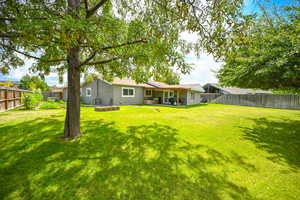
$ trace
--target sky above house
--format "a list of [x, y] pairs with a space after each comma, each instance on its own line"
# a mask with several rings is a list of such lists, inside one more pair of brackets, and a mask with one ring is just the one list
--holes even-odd
[[[192, 53], [187, 55], [185, 59], [189, 63], [193, 64], [193, 69], [190, 74], [182, 75], [181, 80], [182, 83], [198, 83], [203, 84], [208, 83], [217, 83], [218, 81], [215, 75], [215, 71], [217, 71], [222, 65], [222, 63], [215, 60], [212, 55], [207, 54], [203, 53], [198, 57]], [[267, 0], [263, 1], [257, 0], [245, 0], [243, 11], [247, 14], [251, 14], [255, 13], [260, 14], [260, 9], [259, 5], [261, 4], [269, 8], [276, 6], [282, 6], [293, 5], [298, 0]], [[25, 65], [12, 71], [7, 75], [0, 74], [0, 80], [11, 80], [16, 81], [21, 79], [23, 75], [30, 74], [29, 69], [33, 62], [32, 60], [25, 60]], [[58, 76], [56, 73], [52, 73], [45, 78], [46, 82], [50, 85], [60, 85], [58, 81]], [[197, 41], [197, 34], [183, 33], [182, 36], [185, 40], [192, 41]], [[66, 80], [66, 76], [65, 74], [64, 80]]]

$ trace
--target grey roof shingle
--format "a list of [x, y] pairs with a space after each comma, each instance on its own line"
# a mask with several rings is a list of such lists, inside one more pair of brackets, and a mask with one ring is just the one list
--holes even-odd
[[218, 84], [214, 83], [208, 83], [203, 86], [204, 88], [208, 86], [212, 86], [219, 89], [231, 94], [256, 94], [267, 93], [271, 93], [273, 92], [265, 90], [257, 89], [249, 89], [245, 88], [229, 87], [223, 87]]

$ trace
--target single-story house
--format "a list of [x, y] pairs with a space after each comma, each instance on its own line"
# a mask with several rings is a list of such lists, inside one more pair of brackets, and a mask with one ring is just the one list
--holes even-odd
[[[84, 85], [80, 88], [81, 101], [87, 104], [98, 105], [119, 105], [142, 104], [164, 104], [185, 105], [189, 105], [196, 104], [200, 103], [201, 99], [200, 93], [204, 93], [204, 91], [200, 84], [190, 84], [170, 85], [160, 82], [152, 81], [145, 83], [137, 83], [133, 80], [127, 78], [123, 79], [116, 78], [111, 82], [106, 81], [99, 78], [92, 82]], [[67, 100], [67, 88], [64, 91], [64, 100]]]
[[213, 83], [208, 83], [204, 85], [203, 88], [205, 91], [205, 93], [211, 93], [228, 94], [256, 94], [273, 93], [270, 91], [255, 89], [249, 89], [233, 87], [221, 87], [220, 85]]

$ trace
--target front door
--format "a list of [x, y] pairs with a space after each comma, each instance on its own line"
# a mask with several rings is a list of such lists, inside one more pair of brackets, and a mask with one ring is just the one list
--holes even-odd
[[171, 97], [174, 97], [174, 91], [168, 90], [164, 90], [163, 93], [163, 104], [170, 104], [170, 101], [169, 101]]

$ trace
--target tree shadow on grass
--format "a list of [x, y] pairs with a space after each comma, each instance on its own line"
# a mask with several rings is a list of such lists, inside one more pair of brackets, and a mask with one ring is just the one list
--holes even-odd
[[157, 105], [159, 104], [151, 105], [142, 105], [145, 106], [152, 106], [164, 108], [165, 107], [177, 109], [190, 109], [199, 107], [203, 107], [209, 105], [206, 103], [198, 103], [200, 104], [186, 105], [178, 105], [180, 106], [172, 105]]
[[204, 107], [208, 105], [207, 103], [200, 103], [198, 104], [188, 105], [180, 107], [176, 107], [179, 109], [190, 109], [200, 107]]
[[270, 120], [265, 118], [261, 118], [257, 119], [254, 119], [255, 124], [252, 128], [246, 127], [241, 127], [244, 132], [244, 137], [249, 140], [254, 142], [257, 147], [261, 149], [265, 150], [272, 155], [268, 158], [274, 162], [281, 163], [287, 163], [292, 169], [296, 170], [300, 168], [300, 120], [283, 119], [279, 121]]
[[[114, 123], [99, 120], [82, 122], [83, 137], [66, 143], [59, 138], [63, 129], [63, 122], [53, 119], [39, 119], [41, 120], [28, 121], [12, 126], [0, 126], [1, 153], [0, 174], [0, 197], [4, 199], [124, 199], [164, 199], [192, 199], [220, 200], [225, 198], [234, 199], [255, 199], [246, 188], [235, 184], [229, 180], [226, 174], [226, 165], [236, 161], [247, 170], [249, 166], [240, 156], [226, 156], [216, 150], [200, 145], [193, 145], [177, 138], [177, 130], [165, 125], [157, 124], [128, 127], [127, 131], [121, 131], [117, 129]], [[213, 172], [210, 168], [212, 166], [219, 166], [221, 170]]]

